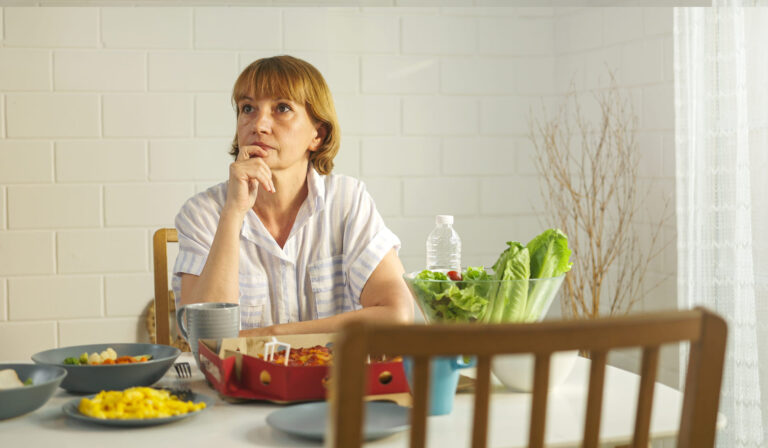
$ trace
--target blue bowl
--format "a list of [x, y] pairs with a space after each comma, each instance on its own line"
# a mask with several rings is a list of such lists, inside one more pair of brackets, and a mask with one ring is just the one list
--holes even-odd
[[[71, 392], [80, 393], [97, 393], [103, 390], [121, 390], [131, 387], [152, 385], [160, 379], [172, 365], [181, 352], [178, 348], [164, 345], [136, 343], [114, 343], [73, 346], [53, 349], [37, 353], [31, 357], [36, 364], [53, 365], [64, 368], [67, 372], [67, 377], [61, 382], [61, 387]], [[127, 364], [101, 365], [70, 365], [64, 364], [64, 360], [69, 357], [78, 357], [85, 352], [90, 354], [95, 352], [100, 353], [110, 347], [116, 351], [118, 356], [128, 356], [151, 355], [150, 361]]]
[[16, 417], [33, 411], [44, 405], [56, 391], [62, 381], [68, 373], [63, 367], [29, 364], [0, 364], [0, 370], [10, 369], [14, 370], [22, 382], [31, 379], [32, 385], [9, 389], [0, 390], [0, 420]]

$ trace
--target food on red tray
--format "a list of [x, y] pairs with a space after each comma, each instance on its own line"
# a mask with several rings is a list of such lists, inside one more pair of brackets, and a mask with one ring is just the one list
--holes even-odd
[[[329, 348], [321, 345], [314, 345], [316, 346], [305, 348], [292, 348], [289, 355], [288, 366], [320, 366], [329, 365], [331, 360], [331, 352]], [[275, 353], [271, 361], [273, 363], [283, 365], [285, 364], [285, 351]], [[264, 359], [264, 355], [258, 355], [259, 359]]]
[[[330, 348], [322, 345], [316, 345], [312, 347], [296, 348], [291, 348], [287, 366], [326, 366], [331, 364], [332, 356], [332, 352]], [[270, 362], [281, 365], [285, 365], [285, 350], [274, 354]], [[371, 359], [372, 362], [397, 362], [401, 361], [401, 357], [383, 357], [380, 359]], [[257, 357], [262, 360], [266, 358], [260, 353]]]

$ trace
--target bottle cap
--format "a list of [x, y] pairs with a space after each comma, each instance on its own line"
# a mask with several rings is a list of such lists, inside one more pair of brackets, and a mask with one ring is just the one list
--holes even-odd
[[436, 218], [436, 224], [453, 224], [454, 219], [452, 215], [437, 215]]

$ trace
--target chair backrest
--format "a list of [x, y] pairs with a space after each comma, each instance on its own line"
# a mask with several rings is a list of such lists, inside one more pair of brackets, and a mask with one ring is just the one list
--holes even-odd
[[550, 356], [553, 352], [579, 349], [590, 351], [591, 364], [583, 447], [598, 447], [606, 355], [612, 349], [641, 347], [643, 352], [639, 393], [632, 447], [648, 447], [651, 408], [660, 347], [664, 344], [690, 341], [690, 350], [677, 447], [683, 448], [713, 447], [727, 333], [726, 322], [715, 314], [702, 308], [691, 310], [577, 321], [548, 322], [528, 324], [380, 325], [353, 321], [344, 327], [334, 345], [331, 397], [330, 447], [362, 446], [363, 398], [367, 376], [360, 373], [368, 356], [396, 354], [413, 357], [413, 407], [411, 411], [410, 447], [424, 447], [426, 439], [427, 401], [429, 359], [434, 356], [474, 355], [478, 358], [472, 433], [472, 447], [486, 447], [487, 437], [491, 358], [499, 354], [532, 353], [535, 357], [529, 440], [529, 447], [543, 447], [544, 441]]
[[167, 244], [171, 242], [178, 242], [178, 236], [176, 228], [161, 228], [154, 233], [153, 240], [154, 278], [155, 306], [156, 340], [158, 344], [171, 345], [170, 328], [170, 318], [176, 316], [170, 316], [171, 309], [170, 304], [173, 299], [173, 294], [168, 285], [168, 251]]

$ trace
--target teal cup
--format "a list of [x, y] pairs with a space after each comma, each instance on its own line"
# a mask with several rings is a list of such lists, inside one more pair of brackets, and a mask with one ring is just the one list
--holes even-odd
[[[451, 413], [458, 383], [459, 377], [459, 370], [463, 368], [475, 367], [475, 359], [473, 358], [469, 361], [465, 361], [464, 356], [451, 356], [449, 357], [433, 357], [430, 362], [429, 405], [428, 415], [434, 416], [441, 415], [446, 415]], [[403, 364], [406, 376], [410, 386], [413, 387], [412, 377], [413, 367], [413, 359], [406, 356], [403, 360]]]

